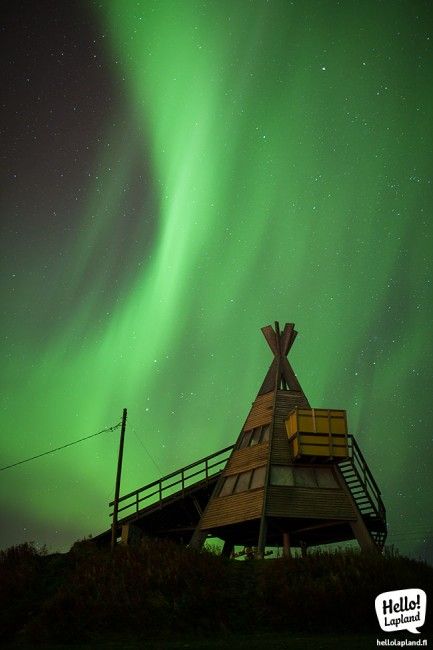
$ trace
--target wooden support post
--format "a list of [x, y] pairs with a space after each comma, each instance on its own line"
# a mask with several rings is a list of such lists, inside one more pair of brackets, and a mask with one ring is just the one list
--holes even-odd
[[221, 554], [224, 557], [230, 557], [233, 551], [234, 547], [234, 545], [232, 541], [226, 540], [224, 543]]
[[124, 441], [126, 426], [127, 410], [125, 407], [123, 410], [121, 430], [119, 446], [117, 470], [116, 476], [115, 491], [113, 507], [113, 518], [111, 536], [111, 549], [113, 550], [116, 544], [117, 536], [118, 514], [118, 508], [120, 489], [120, 484], [122, 467], [123, 455]]
[[[263, 559], [265, 555], [266, 540], [267, 532], [267, 518], [263, 515], [260, 522], [259, 536], [258, 540], [257, 551], [257, 559]], [[265, 499], [264, 501], [263, 508], [263, 513], [265, 510]]]
[[139, 545], [144, 535], [142, 530], [137, 526], [130, 523], [123, 524], [121, 528], [121, 544], [123, 545], [134, 546]]
[[204, 543], [207, 538], [207, 533], [206, 531], [202, 531], [200, 527], [200, 523], [198, 523], [196, 528], [194, 532], [190, 541], [189, 546], [192, 548], [198, 549], [202, 548], [202, 547]]
[[286, 557], [291, 557], [290, 538], [290, 536], [288, 532], [284, 532], [286, 533], [283, 533], [283, 556]]
[[361, 549], [364, 550], [373, 549], [378, 550], [376, 545], [361, 516], [359, 515], [356, 521], [351, 521], [350, 524], [354, 537], [356, 538]]

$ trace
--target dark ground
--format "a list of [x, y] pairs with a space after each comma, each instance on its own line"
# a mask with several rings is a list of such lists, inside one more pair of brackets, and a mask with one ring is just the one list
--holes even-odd
[[[374, 610], [374, 597], [385, 591], [417, 587], [426, 591], [428, 600], [433, 591], [433, 568], [422, 562], [408, 559], [389, 551], [384, 555], [353, 551], [311, 554], [304, 558], [290, 558], [259, 561], [233, 561], [206, 551], [198, 552], [161, 540], [147, 540], [137, 547], [118, 547], [113, 554], [87, 541], [76, 544], [68, 554], [44, 555], [28, 544], [0, 551], [0, 641], [12, 648], [80, 649], [143, 650], [212, 649], [324, 649], [339, 648], [360, 649], [377, 647], [376, 639], [395, 639], [396, 635], [385, 635], [379, 627]], [[414, 640], [428, 637], [432, 619], [427, 606], [427, 618], [419, 636], [406, 632], [399, 638]]]

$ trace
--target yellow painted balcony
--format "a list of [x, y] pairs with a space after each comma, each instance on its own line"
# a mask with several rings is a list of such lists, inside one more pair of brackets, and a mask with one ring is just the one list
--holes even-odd
[[348, 458], [349, 454], [348, 447], [346, 411], [331, 409], [317, 409], [295, 408], [289, 415], [285, 423], [294, 459], [299, 460], [313, 460], [333, 462], [339, 462]]

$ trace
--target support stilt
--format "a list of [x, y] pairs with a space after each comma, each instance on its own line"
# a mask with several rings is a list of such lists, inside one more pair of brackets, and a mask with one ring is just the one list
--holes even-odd
[[258, 541], [257, 550], [257, 559], [263, 559], [265, 554], [266, 539], [267, 531], [267, 519], [263, 516], [260, 523], [259, 537]]
[[290, 536], [288, 532], [284, 532], [286, 533], [283, 533], [283, 556], [286, 557], [291, 557]]
[[224, 557], [230, 557], [233, 551], [234, 547], [234, 545], [232, 541], [226, 540], [224, 543], [223, 548], [221, 554]]

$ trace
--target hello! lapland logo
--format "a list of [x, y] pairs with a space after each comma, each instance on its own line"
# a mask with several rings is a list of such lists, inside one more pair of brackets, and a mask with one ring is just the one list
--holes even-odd
[[422, 626], [425, 622], [427, 597], [425, 591], [415, 588], [384, 592], [377, 596], [375, 600], [375, 608], [378, 621], [382, 630], [386, 632], [396, 632], [402, 630], [407, 630], [414, 634], [420, 634], [418, 628]]

